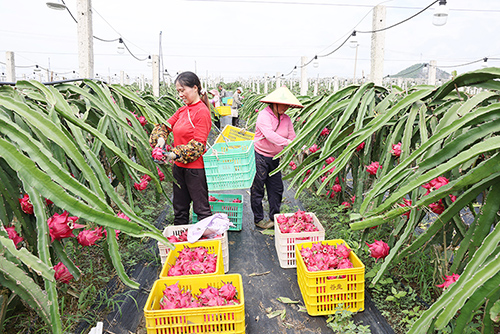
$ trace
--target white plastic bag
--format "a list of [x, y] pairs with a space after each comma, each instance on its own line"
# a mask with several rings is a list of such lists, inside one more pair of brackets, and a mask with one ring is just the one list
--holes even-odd
[[223, 213], [217, 213], [213, 215], [203, 219], [197, 223], [189, 227], [187, 236], [188, 242], [193, 243], [200, 239], [203, 235], [209, 239], [212, 239], [218, 235], [222, 235], [223, 233], [228, 231], [229, 227], [235, 226], [228, 218], [227, 214]]

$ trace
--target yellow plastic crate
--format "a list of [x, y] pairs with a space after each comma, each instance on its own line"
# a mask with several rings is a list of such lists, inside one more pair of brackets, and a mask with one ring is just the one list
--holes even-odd
[[222, 116], [226, 116], [231, 115], [231, 107], [227, 106], [222, 106], [215, 108], [219, 115]]
[[[199, 277], [195, 279], [191, 276], [179, 276], [160, 279], [154, 283], [146, 303], [144, 310], [147, 334], [174, 334], [197, 333], [245, 333], [245, 320], [244, 297], [243, 287], [241, 275], [237, 274], [230, 274], [226, 275], [215, 275], [204, 277]], [[159, 303], [163, 295], [165, 284], [172, 285], [178, 282], [179, 288], [191, 291], [193, 295], [200, 293], [200, 289], [205, 288], [209, 285], [218, 288], [222, 287], [225, 283], [230, 282], [234, 285], [238, 293], [239, 305], [231, 305], [215, 307], [186, 308], [180, 309], [160, 310]]]
[[[229, 272], [229, 262], [228, 239], [228, 232], [222, 234], [222, 236], [214, 239], [214, 240], [221, 239], [222, 254], [224, 267], [224, 272]], [[191, 225], [173, 225], [165, 227], [163, 234], [167, 238], [173, 235], [178, 236], [188, 229]], [[165, 264], [169, 251], [170, 253], [170, 248], [158, 241], [158, 248], [162, 266]]]
[[[310, 212], [305, 213], [313, 217], [313, 223], [318, 229], [318, 231], [311, 232], [289, 233], [282, 233], [279, 228], [279, 224], [277, 222], [277, 216], [282, 214], [276, 214], [274, 216], [275, 246], [281, 268], [295, 268], [296, 266], [295, 244], [298, 243], [310, 241], [310, 242], [321, 241], [325, 239], [325, 230], [314, 213]], [[288, 217], [294, 215], [294, 213], [282, 213]]]
[[253, 133], [240, 128], [229, 125], [226, 125], [221, 133], [216, 139], [215, 143], [220, 143], [238, 141], [253, 141], [254, 139], [255, 134]]
[[[194, 243], [185, 242], [181, 243], [175, 243], [175, 249], [169, 252], [166, 260], [159, 277], [162, 278], [168, 278], [168, 271], [175, 263], [179, 254], [183, 249], [187, 247], [189, 248], [204, 247], [208, 249], [208, 253], [217, 255], [216, 269], [214, 273], [201, 274], [197, 275], [185, 275], [187, 276], [193, 278], [191, 279], [208, 276], [219, 275], [224, 274], [224, 269], [222, 253], [221, 248], [221, 239], [215, 240], [206, 240], [198, 241]], [[177, 277], [184, 277], [182, 276], [174, 276]]]
[[232, 106], [233, 102], [233, 99], [231, 98], [227, 100], [227, 104], [231, 106]]
[[[365, 267], [356, 254], [352, 250], [349, 255], [349, 258], [355, 268], [312, 272], [307, 270], [303, 259], [300, 253], [301, 249], [306, 247], [311, 248], [313, 242], [297, 243], [295, 247], [297, 262], [297, 279], [308, 314], [312, 316], [334, 314], [338, 306], [342, 303], [343, 309], [353, 312], [364, 311], [364, 306], [365, 278], [364, 280]], [[339, 239], [332, 240], [318, 241], [323, 244], [334, 245], [344, 244], [346, 247], [350, 248], [343, 240]]]

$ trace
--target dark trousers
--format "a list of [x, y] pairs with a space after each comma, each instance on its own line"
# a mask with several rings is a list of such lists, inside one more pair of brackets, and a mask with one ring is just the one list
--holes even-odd
[[189, 220], [190, 203], [193, 202], [193, 211], [198, 215], [198, 219], [201, 220], [212, 215], [208, 199], [208, 188], [204, 169], [199, 169], [183, 168], [173, 164], [173, 176], [177, 183], [174, 182], [173, 189], [174, 225], [183, 225], [188, 224]]
[[280, 213], [280, 209], [284, 187], [283, 186], [281, 171], [269, 177], [270, 172], [277, 168], [279, 164], [279, 159], [273, 160], [273, 157], [266, 157], [256, 152], [255, 151], [256, 174], [251, 189], [251, 206], [254, 217], [254, 222], [257, 223], [264, 219], [264, 215], [262, 203], [262, 200], [264, 196], [264, 187], [266, 188], [269, 205], [269, 218], [274, 220], [274, 214]]
[[232, 126], [237, 127], [238, 127], [238, 122], [239, 124], [238, 120], [238, 117], [232, 117]]

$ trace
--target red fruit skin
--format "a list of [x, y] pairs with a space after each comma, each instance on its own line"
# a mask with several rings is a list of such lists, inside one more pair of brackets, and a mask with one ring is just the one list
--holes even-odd
[[370, 256], [376, 259], [385, 258], [389, 253], [390, 247], [384, 242], [375, 240], [373, 244], [369, 244], [365, 242], [368, 246], [371, 252]]
[[61, 262], [60, 262], [54, 266], [55, 273], [54, 276], [56, 280], [56, 281], [61, 282], [67, 284], [69, 284], [70, 280], [74, 278], [65, 265]]
[[29, 195], [25, 193], [22, 199], [18, 199], [21, 206], [22, 211], [27, 214], [33, 214], [33, 206], [31, 202], [30, 203]]
[[49, 233], [52, 239], [52, 241], [70, 237], [74, 237], [72, 230], [85, 227], [84, 225], [74, 223], [78, 220], [78, 217], [69, 217], [69, 212], [65, 211], [60, 215], [56, 213], [50, 218], [49, 218], [47, 222], [49, 226]]

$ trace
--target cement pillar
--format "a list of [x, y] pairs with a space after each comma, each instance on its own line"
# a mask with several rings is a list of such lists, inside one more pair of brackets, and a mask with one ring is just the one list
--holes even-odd
[[334, 77], [333, 88], [333, 92], [335, 92], [339, 90], [339, 81], [338, 77]]
[[93, 40], [93, 36], [91, 4], [91, 0], [77, 0], [77, 14], [76, 16], [77, 20], [78, 48], [79, 70], [80, 78], [94, 78], [94, 63]]
[[317, 96], [318, 94], [318, 86], [319, 74], [318, 77], [315, 81], [314, 84], [313, 96]]
[[124, 86], [125, 82], [125, 73], [124, 71], [120, 71], [120, 85], [123, 86]]
[[280, 87], [281, 87], [281, 74], [282, 73], [278, 72], [276, 74], [276, 87], [275, 87], [276, 89]]
[[268, 79], [269, 81], [268, 75], [266, 72], [264, 75], [264, 94], [268, 94]]
[[160, 96], [160, 72], [159, 59], [159, 55], [153, 55], [152, 58], [152, 69], [153, 89], [153, 94], [156, 98]]
[[436, 69], [437, 64], [436, 60], [431, 60], [429, 64], [428, 75], [428, 85], [432, 85], [435, 86], [436, 84], [436, 77], [437, 67]]
[[[372, 33], [371, 44], [371, 60], [370, 81], [374, 82], [377, 85], [382, 85], [383, 77], [383, 66], [385, 47], [385, 31], [379, 31], [381, 32]], [[379, 30], [385, 28], [386, 24], [386, 7], [383, 5], [378, 5], [374, 8], [373, 13], [372, 30], [374, 31]]]
[[15, 63], [15, 56], [13, 51], [7, 51], [6, 54], [6, 81], [9, 82], [16, 82]]
[[307, 95], [308, 87], [307, 74], [305, 64], [307, 60], [308, 59], [304, 56], [302, 56], [301, 59], [301, 80], [300, 91], [300, 95], [304, 96]]

